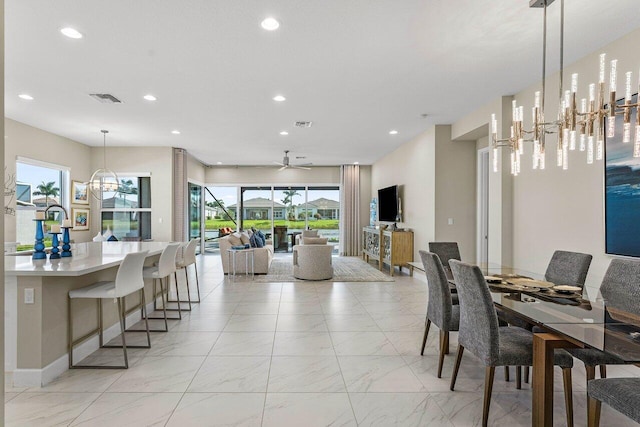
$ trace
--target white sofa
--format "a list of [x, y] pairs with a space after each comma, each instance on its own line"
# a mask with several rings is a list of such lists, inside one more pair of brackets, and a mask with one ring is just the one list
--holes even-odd
[[293, 263], [294, 267], [293, 272], [294, 277], [307, 280], [325, 280], [333, 277], [332, 257], [333, 245], [312, 244], [310, 245], [296, 245], [293, 249]]
[[[274, 255], [274, 248], [270, 240], [266, 240], [266, 245], [262, 248], [254, 248], [254, 274], [267, 274]], [[219, 239], [219, 244], [220, 252], [224, 274], [229, 274], [229, 255], [228, 251], [233, 245], [229, 235]], [[244, 259], [240, 254], [236, 260], [236, 273], [247, 273], [245, 265]], [[248, 235], [245, 234], [248, 240]]]

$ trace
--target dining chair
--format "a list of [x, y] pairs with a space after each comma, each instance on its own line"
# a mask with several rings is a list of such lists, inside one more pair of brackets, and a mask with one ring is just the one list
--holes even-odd
[[614, 378], [593, 380], [589, 381], [587, 386], [588, 404], [588, 427], [599, 427], [600, 423], [601, 403], [603, 402], [607, 404], [617, 411], [623, 414], [636, 422], [640, 423], [640, 378]]
[[[544, 277], [546, 281], [551, 282], [557, 285], [568, 285], [577, 286], [583, 289], [592, 259], [592, 255], [583, 253], [559, 250], [555, 250], [548, 265]], [[511, 316], [507, 315], [505, 319], [508, 323], [512, 323], [518, 326], [537, 332], [542, 331], [542, 329], [533, 326]], [[524, 380], [527, 384], [529, 380], [529, 366], [524, 367]], [[570, 354], [574, 354], [572, 350], [568, 350]]]
[[437, 377], [441, 378], [443, 363], [445, 354], [449, 354], [449, 333], [452, 331], [458, 331], [460, 316], [460, 310], [458, 305], [453, 305], [448, 281], [440, 258], [434, 253], [423, 251], [419, 251], [426, 275], [428, 288], [428, 297], [427, 312], [425, 322], [425, 328], [420, 355], [424, 355], [424, 351], [431, 323], [435, 324], [440, 330], [440, 342], [438, 372]]
[[[495, 370], [495, 366], [531, 366], [533, 362], [533, 334], [525, 329], [509, 326], [499, 326], [497, 316], [487, 283], [479, 267], [454, 260], [449, 260], [460, 298], [460, 321], [458, 339], [458, 350], [450, 387], [453, 392], [464, 349], [467, 349], [485, 364], [485, 379], [482, 427], [487, 426]], [[571, 372], [574, 360], [565, 350], [556, 350], [554, 363], [562, 368], [564, 385], [567, 425], [573, 427], [573, 410]]]
[[[127, 311], [124, 298], [138, 291], [140, 295], [140, 308], [146, 315], [146, 305], [144, 291], [143, 267], [148, 251], [128, 253], [124, 258], [119, 267], [114, 281], [108, 281], [98, 282], [88, 286], [69, 291], [68, 296], [68, 356], [70, 369], [85, 368], [116, 369], [128, 369], [128, 359], [127, 348], [151, 348], [148, 321], [145, 320], [147, 340], [147, 345], [127, 345], [125, 336]], [[99, 347], [104, 348], [123, 348], [124, 365], [73, 365], [73, 350], [76, 345], [97, 334], [99, 337]], [[98, 328], [76, 340], [73, 339], [73, 320], [71, 303], [75, 299], [97, 299], [97, 306]], [[121, 345], [103, 345], [103, 331], [102, 300], [113, 300], [117, 300], [118, 317], [121, 331]], [[137, 305], [128, 312], [139, 309]], [[140, 330], [134, 330], [133, 332], [140, 332]]]
[[[157, 265], [143, 268], [143, 276], [144, 278], [153, 280], [153, 289], [154, 311], [158, 311], [157, 304], [157, 299], [159, 295], [162, 300], [162, 305], [163, 317], [146, 317], [150, 319], [164, 320], [165, 329], [153, 329], [152, 332], [168, 332], [168, 320], [181, 320], [182, 316], [180, 310], [178, 310], [178, 318], [169, 318], [167, 315], [167, 302], [165, 298], [165, 292], [168, 296], [170, 277], [176, 272], [176, 255], [181, 243], [170, 243], [164, 249], [161, 254]], [[180, 306], [179, 291], [176, 289], [178, 306]], [[157, 281], [160, 285], [160, 293], [157, 292]], [[164, 284], [166, 281], [166, 287]]]
[[[629, 313], [636, 316], [640, 316], [640, 308], [637, 303], [640, 298], [640, 285], [638, 281], [640, 274], [640, 261], [627, 259], [613, 259], [606, 272], [600, 287], [600, 293], [605, 301], [608, 314], [615, 318], [616, 312]], [[613, 355], [601, 350], [593, 348], [585, 348], [581, 349], [570, 349], [569, 354], [582, 361], [585, 365], [587, 381], [594, 379], [596, 366], [599, 366], [601, 378], [606, 378], [606, 365], [613, 365], [626, 364], [623, 360]]]
[[592, 255], [583, 253], [557, 250], [553, 254], [545, 273], [545, 280], [553, 283], [557, 285], [569, 285], [583, 287], [587, 276], [592, 259]]
[[[176, 262], [176, 273], [174, 273], [176, 288], [178, 285], [177, 274], [177, 270], [181, 270], [184, 269], [185, 274], [186, 286], [188, 298], [189, 309], [185, 311], [191, 311], [191, 303], [200, 303], [200, 294], [199, 283], [196, 260], [196, 250], [200, 240], [199, 238], [192, 238], [187, 244], [182, 247], [182, 251], [178, 251]], [[197, 300], [191, 300], [189, 285], [189, 280], [188, 267], [193, 265], [195, 273], [197, 294]], [[168, 300], [168, 302], [179, 302], [176, 300]]]
[[434, 253], [439, 257], [442, 264], [446, 273], [448, 278], [452, 278], [451, 271], [449, 264], [449, 260], [453, 259], [456, 260], [461, 260], [459, 249], [457, 242], [428, 242], [429, 252]]

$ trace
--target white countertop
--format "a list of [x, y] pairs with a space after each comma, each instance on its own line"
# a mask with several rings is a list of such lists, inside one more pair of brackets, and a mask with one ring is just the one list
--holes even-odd
[[62, 258], [58, 260], [33, 260], [30, 255], [5, 255], [5, 275], [20, 276], [79, 276], [119, 265], [127, 253], [149, 250], [149, 256], [160, 254], [168, 244], [167, 242], [89, 242], [87, 243], [79, 243], [72, 245], [72, 257]]

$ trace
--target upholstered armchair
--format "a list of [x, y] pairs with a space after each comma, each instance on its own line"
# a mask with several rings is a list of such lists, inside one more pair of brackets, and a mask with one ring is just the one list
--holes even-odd
[[296, 245], [293, 249], [293, 263], [294, 267], [293, 274], [296, 278], [308, 280], [323, 280], [333, 278], [332, 255], [333, 245]]

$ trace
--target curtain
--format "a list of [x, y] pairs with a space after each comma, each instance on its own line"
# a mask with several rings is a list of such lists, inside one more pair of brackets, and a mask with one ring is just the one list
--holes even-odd
[[360, 203], [360, 180], [359, 165], [341, 165], [341, 183], [340, 208], [341, 212], [340, 219], [340, 255], [345, 256], [359, 256], [361, 252]]
[[187, 153], [185, 149], [175, 148], [173, 150], [173, 237], [173, 241], [187, 241], [188, 220], [189, 194], [187, 186]]

